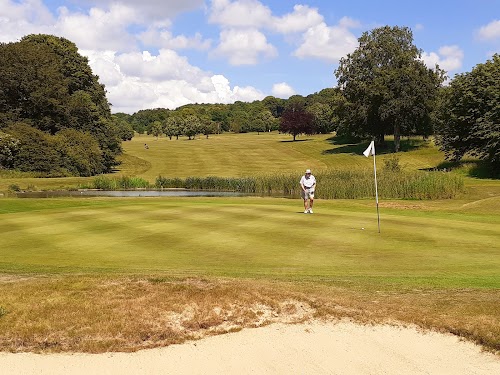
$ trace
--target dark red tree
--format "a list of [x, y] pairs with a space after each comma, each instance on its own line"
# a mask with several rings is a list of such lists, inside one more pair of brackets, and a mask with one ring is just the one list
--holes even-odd
[[291, 106], [283, 112], [281, 119], [279, 128], [280, 132], [290, 134], [293, 136], [293, 141], [295, 141], [297, 135], [302, 134], [311, 135], [315, 133], [314, 119], [313, 115], [305, 111], [305, 109], [301, 106]]

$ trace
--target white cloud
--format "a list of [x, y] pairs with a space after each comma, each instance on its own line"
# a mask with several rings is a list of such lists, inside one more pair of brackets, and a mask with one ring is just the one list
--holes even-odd
[[226, 0], [212, 0], [209, 17], [209, 22], [218, 24], [223, 28], [254, 28], [258, 29], [263, 28], [278, 32], [284, 34], [302, 32], [313, 26], [317, 25], [323, 21], [323, 16], [321, 16], [316, 8], [311, 8], [306, 5], [295, 5], [293, 12], [284, 15], [280, 17], [273, 16], [271, 10], [259, 1], [255, 0], [238, 0], [234, 1]]
[[162, 0], [139, 0], [141, 1], [133, 0], [73, 0], [82, 3], [89, 3], [101, 7], [107, 6], [111, 7], [118, 3], [134, 9], [138, 17], [144, 17], [150, 20], [155, 21], [171, 18], [182, 12], [196, 9], [204, 7], [204, 0], [170, 0], [166, 1]]
[[294, 11], [281, 17], [274, 17], [271, 21], [271, 27], [277, 31], [285, 34], [298, 32], [302, 32], [323, 22], [323, 16], [321, 16], [315, 8], [311, 8], [306, 5], [294, 5]]
[[138, 20], [132, 8], [121, 6], [123, 5], [113, 5], [108, 12], [98, 8], [91, 8], [87, 14], [81, 13], [72, 13], [66, 8], [59, 8], [59, 17], [55, 26], [56, 33], [74, 42], [80, 48], [86, 49], [103, 50], [127, 51], [135, 48], [135, 37], [127, 32], [127, 27]]
[[212, 0], [209, 17], [209, 22], [219, 24], [224, 27], [231, 27], [258, 28], [267, 25], [272, 16], [269, 8], [265, 6], [257, 0], [240, 0], [232, 2], [228, 0]]
[[230, 65], [255, 65], [258, 61], [259, 57], [263, 56], [269, 58], [277, 56], [278, 52], [274, 46], [268, 43], [265, 35], [256, 29], [227, 29], [220, 32], [220, 43], [214, 51], [214, 55], [228, 57]]
[[168, 108], [173, 109], [189, 103], [231, 103], [237, 100], [246, 101], [262, 100], [266, 95], [253, 87], [243, 87], [235, 86], [231, 88], [229, 80], [221, 75], [214, 75], [189, 64], [186, 58], [178, 55], [174, 50], [160, 50], [156, 56], [148, 52], [139, 53], [133, 52], [118, 54], [111, 51], [80, 51], [89, 58], [89, 62], [95, 74], [99, 75], [106, 86], [108, 100], [112, 103], [114, 112], [134, 113], [141, 109], [154, 108]]
[[440, 68], [445, 70], [446, 72], [450, 72], [455, 71], [461, 68], [464, 56], [463, 52], [458, 46], [455, 45], [451, 46], [444, 46], [439, 49], [437, 53], [433, 52], [429, 53], [422, 53], [422, 59], [427, 66], [432, 69], [437, 63]]
[[294, 89], [291, 86], [284, 82], [280, 82], [282, 83], [277, 83], [273, 85], [272, 90], [272, 95], [276, 97], [286, 99], [293, 95], [297, 94], [296, 93]]
[[145, 45], [163, 48], [170, 48], [175, 50], [182, 49], [189, 49], [206, 50], [210, 48], [212, 42], [209, 38], [204, 40], [201, 34], [197, 33], [192, 37], [187, 37], [183, 35], [173, 36], [171, 32], [168, 30], [156, 28], [149, 28], [148, 30], [140, 34], [138, 37]]
[[500, 39], [500, 20], [496, 20], [491, 22], [485, 26], [481, 27], [478, 32], [478, 35], [481, 40], [493, 40]]
[[49, 33], [53, 30], [52, 26], [54, 22], [54, 18], [48, 9], [41, 0], [35, 0], [19, 2], [15, 2], [11, 0], [0, 0], [0, 42], [10, 42], [19, 40], [22, 37], [29, 34], [42, 32]]
[[329, 27], [323, 22], [316, 26], [309, 28], [305, 33], [303, 37], [302, 43], [293, 54], [300, 58], [307, 58], [309, 57], [321, 59], [330, 62], [336, 62], [342, 57], [355, 50], [358, 46], [357, 38], [348, 29], [352, 27], [357, 27], [357, 22], [349, 18], [343, 18], [338, 25]]

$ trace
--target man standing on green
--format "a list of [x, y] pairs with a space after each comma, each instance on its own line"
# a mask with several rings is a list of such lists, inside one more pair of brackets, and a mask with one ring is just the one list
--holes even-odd
[[307, 169], [301, 179], [300, 183], [302, 190], [301, 195], [304, 201], [304, 214], [310, 213], [312, 215], [313, 211], [314, 192], [316, 187], [316, 181], [315, 177], [311, 174], [311, 170]]

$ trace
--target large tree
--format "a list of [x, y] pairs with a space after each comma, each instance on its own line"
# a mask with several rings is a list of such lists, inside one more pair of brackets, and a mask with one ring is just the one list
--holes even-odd
[[300, 105], [299, 103], [295, 103], [295, 105], [290, 105], [283, 113], [280, 120], [280, 124], [279, 128], [280, 132], [285, 133], [291, 134], [293, 137], [293, 141], [295, 141], [297, 135], [301, 134], [305, 134], [310, 135], [315, 133], [314, 123], [314, 119], [313, 115], [305, 110], [304, 106]]
[[436, 139], [441, 148], [445, 153], [448, 159], [460, 160], [465, 154], [469, 153], [487, 161], [491, 162], [496, 171], [500, 171], [500, 55], [496, 54], [484, 64], [477, 64], [471, 72], [456, 75], [449, 86], [443, 89], [441, 99], [437, 108], [435, 118], [436, 126]]
[[393, 134], [395, 139], [395, 151], [399, 151], [401, 135], [426, 134], [430, 126], [430, 115], [438, 89], [444, 79], [444, 72], [437, 66], [433, 69], [427, 68], [421, 59], [421, 52], [413, 43], [413, 36], [410, 28], [384, 26], [365, 33], [358, 39], [359, 47], [352, 53], [341, 59], [339, 66], [335, 73], [340, 87], [346, 99], [341, 115], [339, 132], [351, 135], [365, 137], [374, 137], [378, 143], [384, 143], [384, 135]]
[[[99, 83], [97, 76], [93, 75], [87, 59], [79, 54], [75, 44], [66, 39], [48, 35], [29, 35], [14, 43], [0, 44], [0, 128], [6, 129], [17, 123], [27, 124], [52, 136], [65, 129], [74, 129], [80, 133], [68, 132], [64, 137], [78, 134], [80, 143], [82, 132], [96, 139], [102, 152], [93, 154], [100, 158], [97, 163], [100, 167], [87, 169], [83, 173], [87, 174], [87, 170], [103, 172], [109, 171], [118, 164], [116, 157], [121, 151], [120, 129], [111, 115], [109, 103], [106, 98], [104, 86]], [[45, 172], [51, 167], [47, 158], [47, 166], [39, 169]], [[28, 131], [18, 132], [19, 137], [28, 136]], [[50, 147], [55, 147], [56, 143], [49, 141]], [[80, 171], [81, 167], [67, 170]]]

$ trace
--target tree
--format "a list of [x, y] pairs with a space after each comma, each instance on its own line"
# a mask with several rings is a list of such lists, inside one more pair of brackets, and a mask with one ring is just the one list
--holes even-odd
[[66, 107], [69, 97], [68, 85], [70, 81], [62, 74], [62, 64], [58, 57], [47, 45], [34, 45], [18, 42], [19, 43], [0, 44], [0, 126], [6, 127], [10, 124], [27, 120], [39, 129], [53, 134], [58, 131], [67, 120]]
[[28, 124], [19, 122], [12, 124], [4, 131], [17, 141], [17, 147], [11, 161], [12, 168], [24, 172], [37, 172], [56, 176], [65, 175], [60, 171], [61, 160], [61, 156], [56, 149], [53, 137], [46, 133]]
[[429, 128], [430, 116], [439, 87], [444, 80], [444, 73], [437, 65], [434, 70], [427, 68], [421, 59], [421, 52], [413, 43], [413, 36], [410, 28], [385, 26], [362, 34], [359, 40], [359, 47], [352, 53], [341, 59], [339, 66], [335, 73], [340, 87], [347, 101], [343, 107], [340, 127], [340, 131], [351, 135], [365, 137], [370, 136], [376, 138], [378, 143], [384, 143], [385, 134], [393, 134], [395, 141], [395, 152], [399, 151], [401, 135], [420, 133]]
[[201, 131], [201, 121], [198, 116], [192, 115], [187, 115], [184, 119], [184, 123], [183, 134], [187, 136], [189, 140], [194, 139], [195, 139], [196, 135], [200, 133]]
[[149, 132], [149, 133], [157, 138], [163, 134], [163, 127], [160, 121], [154, 121], [151, 126]]
[[460, 74], [453, 79], [448, 87], [443, 88], [435, 116], [436, 141], [448, 159], [459, 160], [468, 153], [490, 162], [496, 171], [500, 171], [500, 54], [495, 54], [492, 59], [483, 64], [476, 65], [471, 72]]
[[54, 136], [55, 148], [60, 156], [60, 169], [68, 171], [71, 175], [82, 176], [90, 176], [105, 172], [105, 167], [102, 162], [102, 152], [96, 139], [89, 134], [73, 129], [63, 129]]
[[281, 118], [279, 131], [293, 135], [293, 141], [295, 141], [297, 135], [302, 134], [310, 135], [315, 133], [313, 117], [310, 113], [308, 113], [302, 106], [299, 105], [295, 106], [291, 106], [284, 111]]
[[68, 128], [88, 133], [97, 140], [102, 151], [101, 160], [107, 172], [119, 163], [116, 158], [121, 152], [120, 129], [111, 116], [110, 108], [106, 98], [104, 86], [99, 83], [97, 76], [93, 75], [87, 59], [79, 54], [75, 44], [64, 38], [40, 34], [42, 35], [28, 35], [16, 43], [0, 44], [0, 127], [6, 128], [17, 123], [24, 123], [51, 135]]
[[259, 132], [269, 131], [276, 130], [278, 126], [278, 121], [268, 109], [264, 109], [257, 113], [254, 119], [253, 124], [253, 130]]
[[324, 104], [317, 102], [307, 107], [307, 112], [311, 113], [313, 116], [314, 125], [318, 133], [324, 133], [322, 134], [330, 133], [333, 129], [332, 119], [333, 117], [333, 110], [328, 104]]
[[266, 96], [262, 101], [262, 102], [268, 110], [272, 113], [275, 118], [281, 117], [282, 114], [285, 108], [285, 100], [271, 96]]

